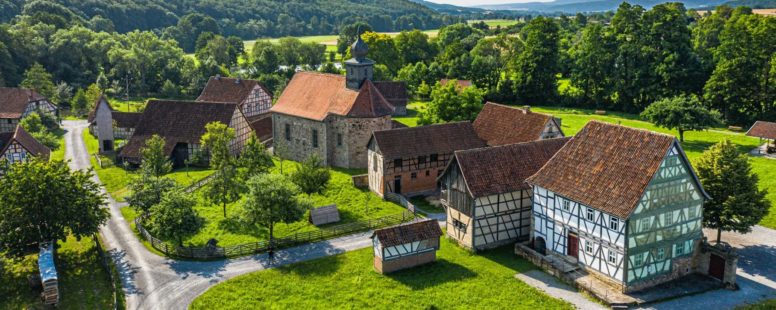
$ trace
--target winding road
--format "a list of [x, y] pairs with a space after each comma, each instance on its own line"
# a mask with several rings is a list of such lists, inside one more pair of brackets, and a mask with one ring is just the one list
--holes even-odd
[[[369, 232], [357, 234], [279, 251], [275, 253], [274, 261], [270, 264], [265, 254], [227, 260], [204, 262], [174, 260], [158, 256], [144, 247], [120, 212], [121, 204], [109, 197], [107, 206], [112, 218], [100, 229], [108, 251], [119, 269], [126, 298], [127, 309], [187, 309], [193, 300], [213, 285], [236, 276], [273, 267], [337, 254], [371, 246]], [[66, 131], [66, 159], [70, 160], [70, 166], [74, 169], [89, 169], [91, 165], [89, 155], [81, 135], [87, 127], [86, 121], [63, 121]], [[99, 181], [96, 175], [94, 180]]]

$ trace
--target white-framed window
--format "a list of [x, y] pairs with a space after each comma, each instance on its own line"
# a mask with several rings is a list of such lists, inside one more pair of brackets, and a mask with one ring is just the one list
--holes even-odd
[[673, 224], [673, 211], [672, 211], [664, 214], [664, 226], [668, 226]]
[[614, 264], [616, 264], [616, 252], [610, 249], [608, 251], [608, 262]]
[[650, 228], [650, 218], [643, 218], [645, 219], [641, 219], [640, 226], [640, 231], [643, 232], [648, 231]]
[[611, 230], [618, 231], [619, 229], [619, 219], [615, 217], [611, 216], [613, 217], [610, 217], [610, 223], [609, 227]]
[[677, 243], [675, 246], [675, 251], [674, 256], [677, 256], [685, 254], [685, 246], [684, 242], [680, 242], [682, 243]]
[[566, 211], [570, 211], [571, 207], [571, 202], [569, 200], [561, 198], [561, 202], [563, 210]]
[[688, 208], [688, 218], [692, 218], [696, 217], [696, 207], [694, 206]]
[[593, 209], [589, 208], [587, 210], [586, 219], [590, 221], [594, 221], [594, 213]]
[[585, 240], [585, 252], [589, 254], [592, 254], [593, 252], [594, 246], [593, 242], [591, 242], [587, 240]]
[[661, 247], [657, 249], [656, 254], [656, 259], [660, 261], [662, 261], [665, 257], [665, 248]]
[[634, 267], [639, 267], [643, 265], [644, 261], [643, 262], [644, 257], [644, 253], [640, 253], [635, 255], [634, 256]]

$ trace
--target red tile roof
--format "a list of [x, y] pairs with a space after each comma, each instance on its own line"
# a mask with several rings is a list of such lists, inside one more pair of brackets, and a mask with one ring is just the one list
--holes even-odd
[[321, 121], [331, 114], [354, 117], [376, 117], [390, 115], [394, 109], [382, 95], [372, 82], [367, 80], [358, 92], [345, 87], [345, 77], [340, 75], [309, 72], [300, 72], [295, 74], [290, 82], [270, 111], [274, 113], [279, 113]]
[[397, 81], [376, 81], [378, 82], [373, 82], [380, 92], [391, 105], [395, 107], [402, 106], [406, 106], [409, 100], [409, 96], [405, 82]]
[[33, 90], [21, 88], [16, 88], [0, 87], [0, 118], [20, 118], [24, 112], [26, 107], [29, 102], [47, 99]]
[[494, 146], [532, 141], [539, 139], [547, 123], [554, 120], [552, 116], [524, 109], [509, 107], [509, 106], [488, 102], [484, 106], [473, 123], [475, 129], [480, 137], [487, 141], [488, 145]]
[[438, 222], [432, 218], [420, 221], [398, 225], [381, 229], [375, 230], [371, 237], [379, 240], [383, 247], [388, 247], [425, 240], [438, 238], [443, 235]]
[[272, 138], [272, 129], [273, 131], [272, 124], [273, 126], [272, 120], [271, 113], [268, 112], [250, 117], [248, 119], [249, 124], [255, 133], [258, 140], [262, 142]]
[[673, 136], [596, 121], [591, 121], [574, 137], [542, 168], [527, 180], [529, 184], [542, 187], [575, 201], [621, 218], [627, 218], [635, 207], [671, 147], [681, 148]]
[[462, 88], [466, 88], [472, 86], [473, 84], [470, 80], [466, 80], [448, 79], [441, 79], [439, 83], [443, 86], [447, 85], [448, 82], [453, 82], [458, 84], [458, 87]]
[[250, 95], [252, 90], [257, 86], [261, 87], [265, 92], [271, 96], [271, 93], [256, 80], [239, 79], [222, 77], [210, 77], [209, 81], [196, 101], [224, 102], [241, 103]]
[[757, 121], [749, 130], [746, 135], [760, 138], [769, 139], [776, 139], [776, 123], [772, 122], [761, 121]]
[[455, 151], [455, 159], [447, 169], [451, 169], [456, 165], [460, 166], [461, 173], [472, 196], [477, 197], [529, 189], [531, 187], [524, 181], [529, 177], [534, 174], [572, 138], [556, 138], [501, 146], [459, 151]]
[[12, 141], [16, 141], [26, 150], [34, 156], [40, 157], [47, 160], [50, 155], [50, 149], [38, 141], [23, 129], [22, 126], [17, 126], [13, 134], [7, 133], [0, 136], [0, 148], [2, 148], [1, 154], [6, 152]]
[[375, 131], [372, 138], [376, 143], [380, 153], [388, 160], [407, 157], [437, 153], [451, 153], [455, 151], [483, 147], [487, 145], [478, 137], [473, 128], [471, 123], [467, 122], [455, 122], [453, 123], [439, 124], [424, 126], [393, 129], [379, 131]]

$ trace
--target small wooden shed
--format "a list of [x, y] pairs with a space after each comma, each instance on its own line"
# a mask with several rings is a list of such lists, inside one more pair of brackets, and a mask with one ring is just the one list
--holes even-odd
[[326, 224], [338, 222], [340, 221], [340, 215], [338, 210], [336, 204], [332, 204], [310, 210], [309, 218], [309, 222], [316, 226], [324, 225]]
[[41, 296], [44, 304], [51, 305], [55, 305], [59, 303], [58, 284], [58, 278], [54, 258], [54, 242], [41, 244], [38, 261], [42, 286], [43, 290]]
[[392, 272], [436, 261], [436, 252], [440, 246], [440, 237], [442, 233], [441, 229], [437, 221], [432, 219], [403, 224], [382, 229], [376, 230], [371, 237], [373, 241], [374, 257], [374, 266], [375, 270], [383, 274]]

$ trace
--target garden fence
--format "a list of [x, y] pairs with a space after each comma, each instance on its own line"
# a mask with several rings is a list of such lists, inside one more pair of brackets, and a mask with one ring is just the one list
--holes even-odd
[[407, 198], [402, 195], [390, 192], [384, 194], [384, 196], [386, 200], [394, 202], [406, 208], [409, 212], [416, 213], [416, 209], [414, 204], [411, 203]]
[[[269, 242], [261, 241], [225, 247], [212, 246], [189, 247], [172, 245], [153, 236], [142, 224], [144, 218], [138, 217], [135, 221], [136, 228], [144, 239], [148, 241], [153, 248], [171, 257], [194, 259], [216, 259], [249, 255], [265, 252], [269, 249]], [[405, 212], [378, 218], [365, 220], [322, 228], [318, 230], [306, 232], [300, 232], [274, 239], [274, 249], [285, 248], [308, 243], [326, 240], [342, 236], [400, 224], [413, 220], [415, 216], [412, 212]]]
[[197, 181], [184, 189], [186, 193], [191, 193], [197, 190], [206, 185], [211, 181], [212, 181], [215, 176], [217, 172], [209, 175]]

